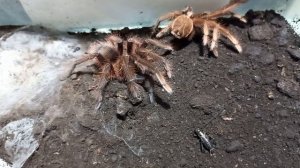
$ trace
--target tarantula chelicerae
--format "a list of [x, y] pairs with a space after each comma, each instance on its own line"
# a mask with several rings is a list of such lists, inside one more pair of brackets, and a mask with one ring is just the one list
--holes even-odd
[[[88, 49], [85, 55], [81, 58], [75, 61], [67, 75], [68, 78], [72, 73], [77, 65], [92, 59], [99, 70], [99, 82], [98, 86], [100, 90], [98, 109], [100, 107], [102, 99], [102, 90], [110, 80], [116, 79], [122, 81], [126, 82], [128, 87], [129, 92], [133, 95], [133, 97], [139, 98], [140, 92], [143, 88], [136, 82], [138, 74], [145, 75], [145, 78], [150, 77], [149, 81], [150, 80], [157, 80], [168, 93], [172, 94], [172, 88], [167, 82], [164, 76], [166, 73], [169, 78], [171, 77], [171, 67], [169, 62], [164, 58], [151, 50], [146, 48], [148, 44], [156, 45], [157, 46], [168, 50], [172, 50], [172, 47], [161, 42], [157, 40], [151, 39], [144, 39], [136, 37], [132, 37], [127, 40], [123, 40], [123, 39], [115, 35], [111, 35], [106, 37], [104, 41], [97, 41], [91, 44]], [[150, 101], [154, 99], [150, 97]]]
[[239, 19], [243, 22], [247, 21], [241, 16], [232, 12], [235, 7], [241, 4], [246, 2], [248, 0], [231, 0], [227, 5], [210, 13], [204, 13], [194, 14], [191, 7], [187, 7], [180, 11], [176, 11], [168, 13], [160, 17], [156, 23], [154, 27], [154, 32], [156, 33], [159, 25], [162, 21], [167, 20], [173, 21], [165, 28], [160, 31], [156, 34], [156, 38], [159, 38], [165, 35], [170, 33], [179, 39], [186, 38], [190, 40], [194, 37], [195, 33], [195, 28], [202, 28], [203, 34], [203, 46], [209, 45], [210, 49], [214, 54], [216, 56], [218, 56], [217, 46], [218, 44], [217, 42], [221, 34], [222, 35], [228, 38], [235, 46], [238, 52], [242, 53], [242, 48], [239, 42], [235, 36], [226, 28], [218, 23], [218, 19], [223, 16], [227, 16], [229, 15], [235, 17]]

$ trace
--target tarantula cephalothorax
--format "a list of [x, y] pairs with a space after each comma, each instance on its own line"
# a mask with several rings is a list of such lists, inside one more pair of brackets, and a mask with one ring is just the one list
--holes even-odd
[[203, 34], [203, 46], [209, 45], [210, 49], [214, 54], [216, 56], [218, 56], [217, 47], [218, 43], [217, 42], [221, 34], [222, 35], [228, 38], [234, 45], [238, 52], [242, 53], [242, 48], [237, 38], [226, 28], [218, 23], [217, 19], [223, 16], [232, 16], [237, 18], [243, 22], [247, 21], [240, 15], [233, 13], [232, 10], [237, 6], [241, 4], [246, 2], [248, 0], [231, 0], [228, 4], [217, 10], [209, 13], [202, 13], [194, 14], [191, 7], [187, 7], [180, 11], [176, 11], [168, 13], [160, 17], [156, 23], [154, 27], [154, 33], [157, 30], [160, 23], [165, 20], [171, 20], [171, 23], [165, 28], [160, 31], [156, 34], [156, 38], [160, 38], [165, 35], [170, 33], [179, 39], [186, 38], [190, 40], [194, 37], [195, 33], [195, 28], [202, 28]]
[[154, 39], [144, 39], [136, 37], [132, 37], [127, 40], [123, 40], [123, 39], [115, 35], [111, 35], [106, 37], [104, 41], [97, 41], [91, 44], [88, 49], [85, 55], [81, 58], [75, 61], [67, 75], [69, 77], [77, 65], [89, 60], [93, 60], [100, 72], [98, 73], [99, 77], [99, 81], [98, 86], [100, 90], [99, 99], [99, 105], [96, 107], [99, 108], [102, 100], [102, 90], [110, 80], [116, 79], [122, 81], [126, 82], [128, 87], [129, 92], [135, 97], [138, 98], [140, 94], [140, 91], [144, 89], [136, 82], [138, 74], [143, 75], [150, 77], [155, 80], [156, 79], [168, 93], [172, 94], [172, 89], [165, 79], [165, 72], [170, 79], [171, 75], [171, 68], [170, 64], [166, 59], [147, 48], [146, 48], [148, 44], [156, 45], [157, 46], [168, 50], [172, 50], [172, 47]]

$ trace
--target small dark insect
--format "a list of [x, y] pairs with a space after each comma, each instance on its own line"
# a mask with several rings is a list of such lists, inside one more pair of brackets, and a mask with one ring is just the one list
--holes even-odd
[[212, 150], [214, 149], [215, 143], [212, 138], [208, 136], [199, 129], [197, 129], [194, 131], [198, 138], [199, 138], [200, 144], [200, 148], [202, 152], [205, 152], [204, 149], [208, 151], [209, 151], [210, 154], [212, 154]]

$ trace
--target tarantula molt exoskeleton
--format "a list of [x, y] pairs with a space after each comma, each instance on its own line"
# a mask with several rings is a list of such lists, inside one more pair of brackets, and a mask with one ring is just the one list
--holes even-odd
[[212, 12], [198, 13], [194, 14], [191, 7], [187, 7], [180, 11], [176, 11], [168, 13], [160, 17], [156, 23], [154, 27], [154, 34], [156, 33], [159, 25], [162, 21], [166, 20], [170, 20], [172, 22], [156, 34], [156, 38], [160, 38], [165, 35], [170, 33], [179, 39], [185, 38], [189, 40], [193, 38], [196, 33], [195, 28], [201, 28], [203, 33], [203, 44], [204, 46], [208, 45], [210, 49], [214, 54], [216, 56], [218, 56], [217, 45], [218, 47], [218, 40], [221, 35], [225, 36], [232, 42], [239, 53], [242, 53], [242, 48], [237, 38], [226, 28], [217, 22], [219, 18], [225, 16], [232, 16], [237, 18], [243, 22], [247, 20], [240, 15], [236, 14], [232, 11], [235, 7], [241, 4], [246, 2], [248, 0], [231, 0], [228, 4], [217, 10]]
[[[143, 89], [136, 81], [139, 75], [143, 75], [147, 81], [147, 78], [152, 81], [157, 80], [168, 93], [172, 94], [172, 88], [167, 82], [165, 78], [165, 73], [170, 79], [171, 75], [171, 67], [170, 63], [166, 59], [146, 47], [151, 44], [167, 50], [172, 50], [172, 47], [157, 40], [153, 39], [145, 39], [136, 37], [132, 37], [126, 40], [124, 40], [118, 36], [114, 35], [111, 35], [106, 37], [104, 41], [97, 41], [91, 44], [88, 49], [85, 55], [81, 58], [77, 60], [72, 64], [71, 68], [68, 72], [66, 77], [71, 76], [76, 66], [80, 64], [89, 60], [93, 60], [93, 62], [99, 70], [98, 74], [99, 78], [98, 88], [100, 89], [98, 109], [100, 107], [102, 100], [102, 90], [110, 80], [117, 79], [117, 80], [126, 82], [129, 90], [133, 97], [139, 98], [140, 93]], [[151, 99], [151, 92], [150, 94], [150, 100], [153, 100], [153, 96]]]

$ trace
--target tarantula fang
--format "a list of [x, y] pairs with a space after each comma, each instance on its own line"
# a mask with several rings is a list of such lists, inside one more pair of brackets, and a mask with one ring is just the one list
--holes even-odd
[[[151, 50], [146, 47], [150, 44], [169, 50], [173, 50], [172, 47], [157, 40], [153, 39], [145, 39], [136, 37], [132, 37], [126, 40], [124, 40], [118, 36], [114, 35], [110, 35], [105, 38], [104, 41], [97, 41], [92, 43], [87, 50], [86, 54], [79, 59], [74, 62], [71, 67], [67, 74], [66, 78], [70, 76], [73, 72], [76, 66], [91, 59], [94, 65], [99, 69], [98, 77], [99, 76], [98, 88], [100, 88], [99, 103], [96, 108], [99, 109], [101, 105], [102, 99], [102, 91], [106, 85], [110, 80], [116, 79], [127, 83], [128, 90], [133, 97], [139, 98], [140, 93], [143, 88], [137, 82], [138, 75], [144, 75], [146, 80], [157, 80], [170, 95], [173, 91], [171, 87], [166, 80], [164, 74], [166, 73], [169, 78], [171, 77], [171, 66], [169, 62], [163, 57], [157, 54]], [[154, 99], [153, 97], [150, 97], [150, 101]]]
[[[218, 46], [218, 41], [221, 35], [222, 35], [229, 39], [234, 45], [237, 51], [240, 53], [242, 52], [242, 48], [240, 44], [238, 39], [226, 28], [219, 23], [218, 24], [218, 19], [224, 16], [231, 16], [237, 18], [242, 22], [246, 22], [246, 19], [241, 16], [242, 15], [235, 14], [232, 10], [239, 5], [246, 2], [248, 0], [231, 0], [228, 4], [212, 12], [198, 13], [194, 14], [192, 8], [189, 6], [180, 11], [176, 11], [168, 13], [160, 17], [155, 24], [153, 32], [154, 32], [156, 38], [160, 38], [167, 34], [171, 34], [179, 39], [185, 38], [190, 40], [194, 37], [197, 32], [195, 28], [201, 28], [203, 33], [203, 46], [209, 46], [209, 49], [213, 52], [215, 56], [218, 56], [217, 48]], [[156, 34], [158, 27], [160, 23], [165, 20], [169, 20], [172, 22], [166, 26], [168, 27], [162, 29]]]

